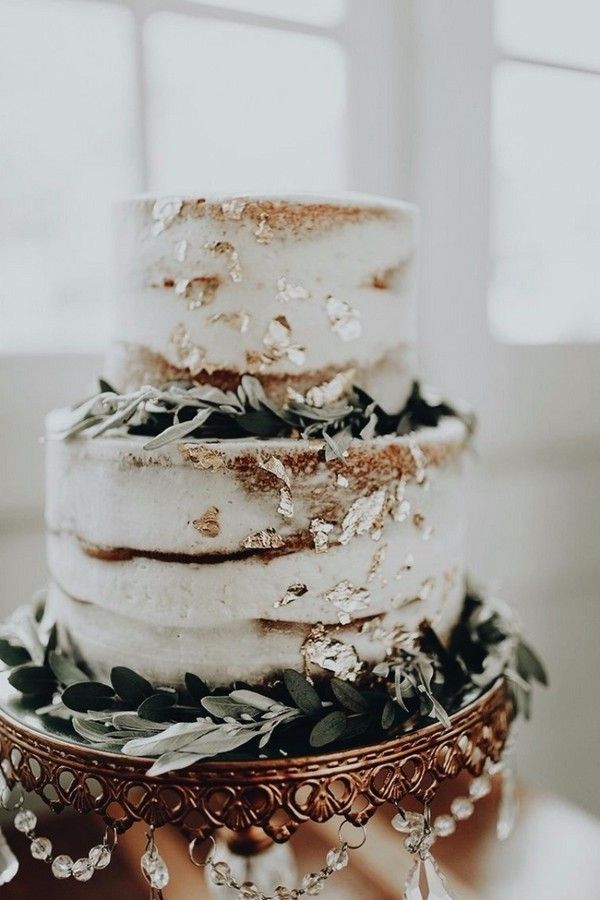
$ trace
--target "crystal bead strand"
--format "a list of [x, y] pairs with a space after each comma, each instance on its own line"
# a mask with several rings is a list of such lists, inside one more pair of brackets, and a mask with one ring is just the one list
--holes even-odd
[[439, 815], [431, 822], [429, 805], [425, 805], [423, 813], [401, 810], [392, 818], [392, 828], [407, 835], [404, 841], [405, 848], [416, 857], [406, 881], [403, 896], [404, 900], [454, 900], [444, 877], [431, 853], [431, 848], [437, 839], [450, 836], [455, 832], [457, 823], [467, 819], [473, 814], [475, 802], [489, 795], [493, 785], [486, 771], [481, 775], [475, 778], [469, 783], [468, 796], [458, 796], [452, 800], [449, 813]]
[[340, 842], [327, 852], [325, 864], [317, 871], [309, 873], [303, 877], [300, 888], [291, 888], [280, 884], [272, 895], [266, 895], [252, 882], [241, 883], [236, 880], [228, 863], [223, 860], [215, 860], [212, 855], [215, 846], [212, 838], [213, 846], [204, 862], [198, 862], [195, 857], [197, 839], [192, 840], [189, 846], [189, 856], [195, 866], [208, 869], [208, 876], [213, 885], [226, 887], [235, 892], [241, 900], [297, 900], [305, 896], [317, 896], [322, 892], [329, 878], [336, 872], [346, 867], [349, 862], [349, 850], [362, 847], [366, 839], [365, 830], [363, 826], [361, 842], [354, 846], [341, 839], [342, 822], [340, 829]]
[[147, 836], [147, 842], [144, 853], [141, 858], [141, 870], [150, 888], [149, 900], [162, 900], [163, 896], [162, 889], [167, 886], [170, 878], [168, 868], [164, 860], [159, 853], [155, 841], [155, 826], [150, 826]]

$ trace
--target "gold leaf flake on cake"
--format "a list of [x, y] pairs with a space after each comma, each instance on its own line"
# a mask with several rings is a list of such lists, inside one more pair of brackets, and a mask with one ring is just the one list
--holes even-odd
[[267, 213], [261, 213], [257, 227], [254, 232], [255, 237], [258, 243], [263, 244], [269, 244], [273, 238], [273, 231], [269, 223]]
[[277, 280], [277, 290], [276, 299], [282, 303], [286, 303], [292, 301], [301, 301], [310, 299], [311, 295], [309, 291], [300, 284], [294, 284], [288, 281], [286, 277], [282, 276]]
[[277, 532], [274, 528], [267, 528], [267, 529], [252, 533], [245, 538], [241, 546], [245, 549], [279, 549], [285, 545], [285, 541]]
[[378, 540], [381, 536], [384, 520], [384, 512], [386, 501], [386, 489], [378, 489], [370, 495], [358, 498], [351, 506], [342, 523], [342, 533], [339, 540], [341, 544], [347, 544], [354, 536], [369, 533], [374, 540]]
[[175, 198], [161, 198], [154, 203], [152, 213], [153, 221], [154, 219], [153, 232], [154, 236], [158, 236], [169, 227], [175, 220], [181, 211], [183, 203], [181, 199]]
[[217, 275], [206, 275], [204, 276], [199, 276], [189, 279], [180, 278], [175, 281], [174, 288], [175, 294], [179, 297], [186, 299], [188, 304], [188, 309], [193, 310], [209, 304], [212, 302], [221, 284], [221, 278]]
[[318, 409], [334, 404], [343, 399], [348, 393], [353, 383], [356, 370], [352, 368], [338, 373], [330, 380], [314, 386], [308, 389], [304, 396], [288, 386], [288, 398], [296, 402], [305, 404]]
[[197, 531], [204, 536], [214, 538], [220, 533], [219, 510], [216, 506], [211, 506], [197, 519], [193, 520], [192, 524]]
[[244, 309], [232, 312], [221, 312], [211, 315], [208, 319], [208, 324], [213, 324], [219, 322], [223, 322], [229, 325], [243, 334], [247, 333], [251, 319], [250, 314]]
[[237, 283], [241, 282], [242, 278], [241, 268], [238, 253], [235, 247], [229, 241], [218, 241], [205, 244], [205, 248], [215, 256], [221, 255], [225, 257], [228, 271], [232, 282]]
[[182, 323], [178, 323], [171, 334], [170, 339], [170, 343], [175, 353], [176, 361], [178, 365], [189, 370], [192, 375], [196, 374], [202, 369], [206, 354], [206, 349], [197, 344], [193, 341], [187, 327]]
[[386, 554], [387, 544], [383, 544], [375, 551], [369, 569], [367, 577], [367, 582], [370, 583], [376, 576], [380, 569]]
[[291, 327], [285, 315], [278, 315], [273, 318], [269, 324], [263, 340], [266, 351], [258, 356], [261, 370], [283, 358], [288, 358], [294, 365], [301, 366], [305, 363], [305, 347], [291, 343]]
[[409, 518], [411, 506], [405, 495], [406, 494], [407, 480], [405, 476], [402, 476], [399, 481], [394, 490], [391, 498], [390, 511], [392, 518], [397, 522], [402, 522]]
[[181, 448], [182, 455], [196, 468], [214, 471], [225, 467], [225, 460], [221, 454], [213, 449], [195, 444], [184, 444]]
[[175, 244], [174, 251], [174, 257], [176, 261], [180, 262], [184, 262], [186, 257], [188, 246], [188, 242], [186, 239], [182, 239]]
[[355, 586], [348, 580], [343, 580], [330, 590], [323, 594], [324, 598], [334, 606], [337, 611], [339, 622], [344, 625], [349, 624], [353, 620], [355, 613], [363, 611], [369, 607], [371, 600], [369, 593], [365, 588]]
[[352, 682], [356, 680], [363, 667], [354, 647], [331, 638], [327, 634], [322, 624], [318, 624], [311, 631], [302, 648], [302, 652], [306, 664], [312, 664], [332, 673], [338, 678]]
[[415, 479], [418, 484], [424, 484], [426, 477], [426, 472], [427, 460], [425, 454], [416, 441], [411, 435], [408, 439], [408, 444], [415, 466]]
[[278, 480], [284, 482], [280, 489], [280, 500], [277, 512], [285, 518], [292, 518], [294, 513], [293, 501], [291, 491], [291, 481], [288, 471], [282, 462], [272, 455], [267, 460], [259, 462], [259, 467], [274, 475]]
[[310, 524], [310, 532], [312, 536], [316, 553], [320, 554], [328, 551], [329, 547], [329, 535], [335, 526], [331, 523], [327, 522], [320, 518], [314, 518]]
[[330, 295], [326, 301], [326, 309], [329, 319], [332, 331], [345, 342], [356, 340], [362, 335], [362, 325], [360, 311], [351, 307], [348, 302]]
[[222, 203], [221, 207], [224, 217], [238, 222], [241, 218], [247, 203], [247, 199], [243, 197], [234, 197]]
[[338, 474], [336, 477], [336, 485], [339, 487], [345, 488], [349, 486], [349, 482], [347, 477], [342, 474]]
[[286, 593], [282, 598], [274, 603], [275, 608], [286, 606], [293, 602], [300, 597], [305, 595], [308, 591], [308, 587], [304, 584], [300, 582], [294, 582], [288, 586]]

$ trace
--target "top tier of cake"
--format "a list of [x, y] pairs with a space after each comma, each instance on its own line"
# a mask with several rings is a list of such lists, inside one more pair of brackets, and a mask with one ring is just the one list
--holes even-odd
[[269, 395], [281, 401], [289, 388], [302, 393], [342, 372], [373, 395], [390, 412], [402, 407], [412, 382], [415, 329], [415, 209], [409, 205], [371, 198], [329, 199], [308, 196], [294, 199], [218, 198], [141, 198], [123, 203], [118, 209], [117, 274], [117, 340], [108, 353], [106, 377], [122, 391], [183, 377], [225, 388], [235, 388], [242, 373], [257, 374]]

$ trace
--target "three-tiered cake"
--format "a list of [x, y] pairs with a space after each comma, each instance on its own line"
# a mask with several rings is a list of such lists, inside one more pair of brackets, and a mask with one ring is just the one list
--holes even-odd
[[[48, 553], [51, 576], [47, 608], [58, 624], [60, 645], [103, 680], [114, 666], [126, 664], [157, 684], [181, 684], [184, 672], [194, 672], [210, 685], [267, 682], [287, 668], [353, 680], [385, 659], [394, 645], [429, 622], [444, 642], [461, 614], [465, 595], [463, 461], [467, 429], [457, 416], [414, 416], [414, 408], [445, 409], [414, 398], [416, 215], [412, 206], [373, 199], [195, 199], [137, 199], [120, 206], [117, 274], [118, 340], [108, 352], [103, 403], [119, 392], [121, 417], [63, 440], [64, 411], [49, 417], [47, 500]], [[192, 403], [170, 404], [171, 419], [164, 425], [164, 399], [173, 384]], [[193, 406], [198, 427], [172, 431], [169, 443], [159, 437], [163, 429], [191, 419]]]

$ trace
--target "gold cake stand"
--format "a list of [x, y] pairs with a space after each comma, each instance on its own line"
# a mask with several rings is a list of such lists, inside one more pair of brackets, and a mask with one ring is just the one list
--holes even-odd
[[429, 804], [443, 781], [456, 777], [463, 769], [478, 777], [488, 760], [498, 763], [507, 737], [513, 712], [506, 686], [501, 679], [478, 698], [453, 715], [449, 729], [436, 723], [375, 745], [301, 757], [206, 762], [189, 769], [155, 777], [146, 775], [152, 761], [98, 750], [85, 744], [69, 731], [68, 724], [37, 716], [16, 698], [6, 685], [0, 687], [0, 753], [8, 762], [6, 780], [38, 794], [55, 813], [72, 806], [79, 813], [97, 813], [110, 828], [121, 834], [139, 820], [154, 828], [169, 824], [177, 826], [190, 838], [205, 839], [224, 826], [237, 836], [237, 852], [251, 855], [272, 841], [284, 844], [306, 820], [322, 823], [336, 816], [362, 827], [382, 804], [389, 802], [397, 806], [407, 795]]

